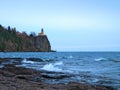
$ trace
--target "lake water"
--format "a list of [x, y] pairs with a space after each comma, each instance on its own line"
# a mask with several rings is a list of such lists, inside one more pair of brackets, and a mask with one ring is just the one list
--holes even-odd
[[[47, 53], [33, 52], [10, 52], [2, 53], [1, 51], [0, 56], [0, 58], [23, 58], [22, 63], [19, 65], [16, 66], [20, 66], [28, 68], [31, 68], [42, 71], [43, 70], [51, 72], [55, 72], [53, 73], [47, 73], [54, 76], [57, 75], [61, 75], [59, 72], [62, 72], [62, 75], [64, 74], [67, 75], [72, 75], [72, 76], [62, 79], [52, 79], [45, 81], [48, 83], [60, 83], [75, 82], [86, 83], [91, 84], [112, 86], [117, 88], [120, 89], [120, 52], [51, 52]], [[29, 60], [25, 58], [38, 58], [41, 60]], [[6, 63], [2, 64], [0, 66], [1, 67]]]

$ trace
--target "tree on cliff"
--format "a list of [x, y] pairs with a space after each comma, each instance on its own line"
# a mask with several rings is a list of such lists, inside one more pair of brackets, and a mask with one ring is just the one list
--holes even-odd
[[35, 37], [36, 35], [36, 33], [34, 32], [30, 32], [32, 33], [28, 36]]
[[30, 35], [29, 37], [26, 32], [19, 33], [21, 32], [16, 31], [16, 28], [11, 28], [9, 25], [7, 29], [5, 28], [1, 25], [0, 26], [0, 51], [44, 51], [46, 52], [51, 51], [51, 47], [48, 39], [47, 36], [45, 38], [36, 36], [36, 35], [33, 31]]

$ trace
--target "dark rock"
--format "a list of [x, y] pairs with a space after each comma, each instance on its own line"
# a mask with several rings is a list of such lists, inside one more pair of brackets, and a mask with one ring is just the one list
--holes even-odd
[[37, 74], [38, 72], [36, 70], [28, 69], [21, 67], [17, 67], [14, 65], [7, 64], [9, 65], [5, 65], [2, 69], [3, 70], [8, 71], [17, 75], [19, 74], [22, 75], [28, 75]]
[[16, 75], [16, 78], [21, 79], [30, 80], [34, 77], [31, 75]]
[[14, 77], [16, 75], [14, 74], [13, 73], [2, 70], [0, 70], [0, 72], [3, 76], [8, 77]]
[[[42, 82], [44, 80], [40, 81], [42, 77], [43, 76], [48, 78], [45, 79], [50, 79], [52, 78], [53, 80], [54, 76], [53, 72], [47, 72], [49, 73], [46, 72], [42, 73], [38, 71], [32, 69], [28, 69], [20, 67], [17, 67], [13, 65], [6, 65], [1, 69], [0, 70], [0, 90], [117, 90], [113, 88], [108, 86], [92, 85], [88, 84], [84, 84], [73, 82], [72, 82], [65, 84], [49, 84]], [[56, 79], [63, 79], [65, 78], [62, 78], [67, 76], [67, 74], [61, 73], [55, 73], [55, 75], [61, 76], [59, 77], [54, 78]], [[70, 76], [69, 74], [68, 76]], [[8, 74], [10, 75], [7, 75]], [[48, 76], [47, 75], [48, 73]]]
[[68, 82], [68, 87], [69, 85], [68, 90], [117, 90], [115, 88], [108, 86], [104, 86], [94, 85], [82, 84], [74, 82], [70, 82], [69, 84]]
[[0, 58], [0, 63], [3, 64], [12, 64], [17, 65], [22, 63], [20, 62], [24, 59], [20, 58]]
[[51, 79], [62, 79], [71, 77], [71, 75], [63, 74], [51, 74], [45, 73], [47, 74], [42, 74], [40, 75], [44, 78]]
[[26, 76], [24, 75], [17, 75], [16, 78], [22, 79], [26, 79]]
[[36, 49], [37, 47], [37, 51], [48, 52], [52, 51], [51, 50], [51, 46], [49, 41], [46, 35], [42, 36], [40, 36], [34, 37], [34, 44]]
[[44, 61], [40, 58], [25, 58], [28, 60], [38, 62], [42, 62]]

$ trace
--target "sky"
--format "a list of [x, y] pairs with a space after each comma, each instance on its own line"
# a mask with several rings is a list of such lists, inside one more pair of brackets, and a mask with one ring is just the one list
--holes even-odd
[[0, 0], [0, 24], [6, 27], [8, 26], [15, 27], [16, 27], [17, 31], [23, 32], [24, 31], [28, 33], [29, 34], [32, 32], [38, 33], [42, 30], [40, 29], [43, 28], [45, 33], [48, 37], [51, 44], [51, 46], [53, 50], [62, 51], [120, 51], [120, 0]]

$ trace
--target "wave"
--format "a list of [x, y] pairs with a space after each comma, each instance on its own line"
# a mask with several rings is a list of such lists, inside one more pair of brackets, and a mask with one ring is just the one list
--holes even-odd
[[115, 62], [117, 62], [115, 63], [120, 62], [120, 60], [119, 59], [107, 58], [97, 58], [93, 60], [98, 62], [99, 61], [110, 61]]
[[71, 55], [69, 56], [63, 56], [62, 59], [71, 59], [75, 58]]
[[35, 58], [25, 58], [21, 61], [24, 63], [29, 63], [33, 64], [31, 63], [42, 62], [54, 62], [58, 60], [51, 59], [47, 59]]
[[116, 62], [116, 63], [120, 62], [120, 60], [115, 59], [111, 59], [112, 62]]
[[57, 61], [59, 60], [51, 59], [45, 59], [44, 62], [52, 62]]
[[5, 66], [1, 65], [0, 64], [0, 68], [3, 68]]
[[30, 61], [26, 59], [23, 59], [22, 63], [30, 64], [34, 64], [35, 62], [34, 61]]
[[59, 66], [63, 64], [63, 62], [57, 62], [53, 64], [51, 63], [44, 65], [42, 69], [48, 71], [53, 71], [58, 72], [62, 71], [62, 69], [56, 66]]
[[104, 61], [108, 59], [104, 58], [100, 57], [102, 58], [97, 58], [93, 60], [97, 61]]

